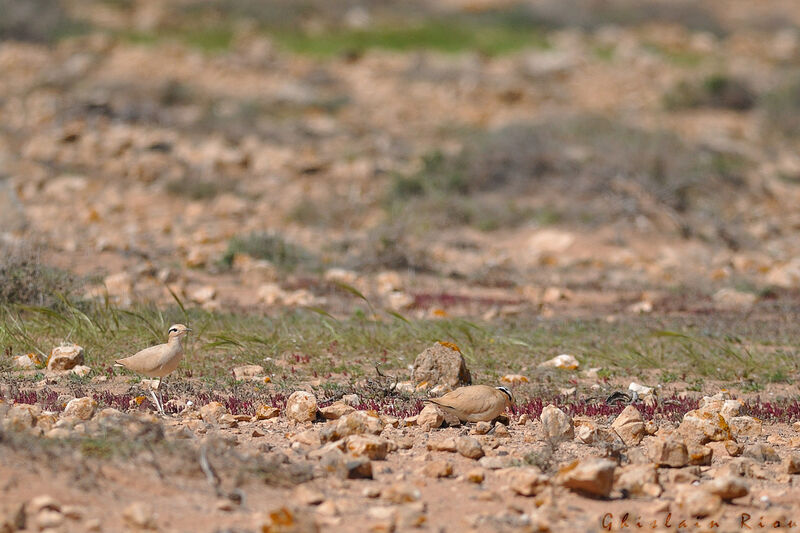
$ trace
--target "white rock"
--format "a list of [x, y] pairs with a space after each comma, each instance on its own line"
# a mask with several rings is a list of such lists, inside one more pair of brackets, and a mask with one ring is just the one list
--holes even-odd
[[93, 416], [98, 403], [92, 397], [83, 397], [70, 400], [67, 404], [63, 414], [64, 417], [74, 417], [83, 420], [89, 420]]
[[417, 425], [429, 429], [434, 429], [440, 427], [444, 422], [444, 415], [438, 407], [432, 404], [427, 404], [418, 415], [416, 421]]
[[47, 369], [53, 371], [66, 371], [71, 369], [78, 365], [82, 365], [84, 361], [84, 349], [76, 344], [69, 344], [53, 348], [47, 362]]
[[690, 485], [679, 485], [676, 489], [675, 503], [680, 510], [690, 516], [702, 518], [713, 514], [722, 506], [722, 500], [719, 496], [708, 491], [703, 488]]
[[145, 529], [155, 529], [157, 524], [154, 512], [151, 506], [143, 502], [134, 502], [126, 507], [123, 512], [123, 519], [134, 527]]
[[264, 368], [259, 365], [242, 365], [244, 366], [233, 367], [233, 374], [235, 379], [240, 380], [259, 377], [264, 375]]
[[749, 493], [749, 484], [741, 477], [730, 475], [722, 475], [703, 485], [710, 493], [715, 494], [724, 500], [729, 500], [745, 496]]
[[574, 439], [574, 426], [571, 417], [553, 405], [548, 405], [543, 410], [540, 417], [549, 440], [557, 442]]
[[635, 392], [641, 397], [644, 397], [653, 394], [654, 388], [642, 385], [632, 381], [629, 385], [628, 390]]
[[575, 370], [579, 368], [579, 362], [574, 356], [567, 354], [561, 354], [552, 359], [539, 364], [539, 368], [555, 368], [565, 370]]
[[645, 426], [643, 418], [640, 412], [632, 405], [628, 405], [612, 423], [612, 427], [626, 445], [631, 446], [637, 445], [641, 441], [645, 434]]
[[91, 371], [91, 367], [83, 365], [77, 365], [69, 371], [70, 374], [74, 374], [80, 377], [84, 377], [88, 375]]
[[286, 405], [285, 414], [287, 418], [300, 422], [307, 422], [315, 420], [317, 412], [317, 402], [314, 395], [306, 391], [296, 391], [289, 396]]
[[585, 460], [575, 461], [560, 470], [556, 477], [558, 483], [573, 490], [601, 497], [608, 497], [613, 487], [614, 473], [617, 464], [607, 459], [597, 458], [590, 458]]

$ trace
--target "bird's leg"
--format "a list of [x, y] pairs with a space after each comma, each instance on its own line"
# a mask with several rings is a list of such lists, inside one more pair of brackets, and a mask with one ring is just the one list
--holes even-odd
[[163, 381], [163, 378], [159, 378], [159, 381], [157, 387], [156, 387], [158, 391], [161, 408], [161, 413], [165, 415], [163, 399], [161, 389], [161, 385]]
[[160, 403], [153, 390], [152, 387], [148, 387], [154, 402], [159, 412], [161, 412], [162, 411]]

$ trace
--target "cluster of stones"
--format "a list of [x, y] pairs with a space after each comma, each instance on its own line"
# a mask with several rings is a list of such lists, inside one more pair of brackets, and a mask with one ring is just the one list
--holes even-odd
[[82, 377], [88, 375], [92, 369], [84, 364], [84, 349], [76, 344], [65, 344], [52, 349], [50, 355], [45, 359], [38, 354], [34, 353], [30, 353], [18, 356], [13, 359], [16, 367], [23, 370], [36, 369], [45, 369], [49, 374], [56, 375], [67, 373], [74, 374]]
[[[373, 502], [363, 509], [375, 530], [415, 527], [426, 523], [428, 508], [418, 487], [402, 474], [387, 480], [385, 462], [392, 453], [409, 454], [419, 463], [413, 472], [420, 477], [482, 485], [489, 479], [503, 483], [507, 492], [534, 499], [535, 508], [525, 520], [546, 522], [544, 516], [565, 491], [592, 498], [621, 498], [654, 499], [689, 517], [713, 517], [722, 512], [726, 503], [750, 495], [752, 483], [776, 475], [764, 463], [777, 463], [785, 482], [800, 471], [800, 453], [779, 457], [773, 445], [800, 446], [800, 436], [788, 440], [775, 436], [762, 438], [762, 421], [741, 414], [742, 403], [723, 393], [701, 399], [698, 409], [686, 413], [680, 424], [646, 421], [634, 405], [628, 406], [608, 425], [586, 417], [573, 418], [552, 404], [544, 408], [538, 421], [524, 415], [515, 420], [480, 422], [464, 430], [435, 431], [439, 426], [456, 424], [434, 408], [404, 419], [359, 409], [360, 398], [351, 394], [321, 408], [312, 392], [297, 391], [290, 395], [283, 410], [261, 404], [254, 415], [232, 415], [223, 404], [214, 401], [200, 407], [186, 406], [179, 416], [167, 422], [167, 435], [173, 438], [220, 435], [230, 445], [240, 444], [239, 434], [253, 440], [279, 432], [287, 437], [285, 453], [308, 466], [310, 474], [291, 496], [295, 506], [281, 506], [260, 517], [263, 531], [280, 531], [284, 522], [312, 527], [342, 524], [341, 502], [327, 495], [316, 479], [347, 481], [379, 479], [380, 483], [365, 485], [363, 496]], [[153, 415], [138, 412], [129, 414], [108, 408], [99, 410], [91, 397], [68, 399], [62, 413], [47, 412], [34, 405], [0, 403], [3, 430], [26, 431], [53, 438], [101, 433], [105, 425], [140, 417], [157, 420]], [[150, 514], [138, 508], [126, 510], [126, 521], [147, 527]], [[54, 513], [59, 512], [65, 521], [70, 516], [50, 505], [32, 520], [57, 521]], [[536, 456], [550, 453], [559, 460], [548, 466], [537, 460]], [[219, 510], [233, 510], [231, 502], [220, 502]]]

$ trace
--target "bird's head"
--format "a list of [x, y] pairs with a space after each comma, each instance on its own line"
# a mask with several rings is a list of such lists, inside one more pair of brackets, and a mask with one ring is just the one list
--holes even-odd
[[512, 394], [510, 390], [506, 387], [502, 386], [498, 387], [495, 388], [505, 394], [507, 398], [507, 404], [509, 404], [510, 405], [514, 403], [514, 399]]
[[191, 331], [188, 327], [182, 324], [175, 324], [169, 327], [168, 334], [169, 340], [177, 339], [181, 339], [183, 337]]

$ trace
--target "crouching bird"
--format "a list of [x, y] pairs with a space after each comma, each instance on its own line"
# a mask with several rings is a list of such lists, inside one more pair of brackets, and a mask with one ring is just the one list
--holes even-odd
[[438, 398], [423, 400], [436, 405], [445, 411], [457, 417], [462, 422], [490, 421], [496, 418], [506, 410], [513, 402], [513, 397], [510, 390], [505, 387], [493, 387], [485, 385], [463, 386]]
[[129, 357], [117, 360], [114, 366], [126, 368], [134, 372], [153, 378], [160, 378], [156, 387], [160, 395], [157, 399], [154, 391], [150, 389], [151, 394], [159, 412], [164, 415], [163, 401], [160, 388], [163, 378], [175, 370], [184, 356], [182, 340], [191, 330], [183, 324], [173, 324], [168, 331], [168, 342], [166, 343], [144, 349]]

